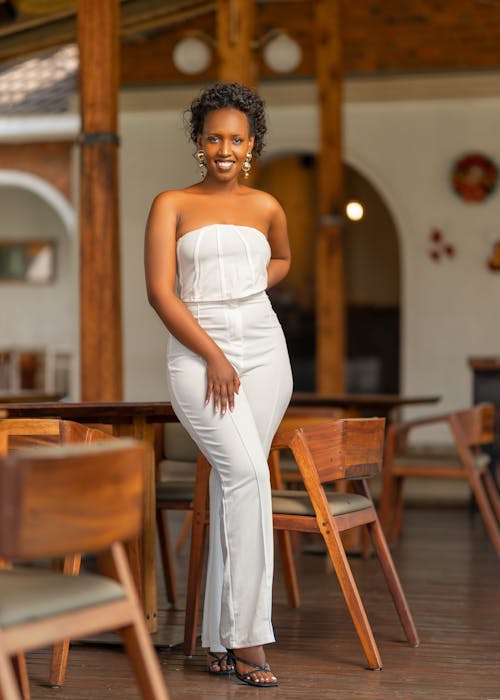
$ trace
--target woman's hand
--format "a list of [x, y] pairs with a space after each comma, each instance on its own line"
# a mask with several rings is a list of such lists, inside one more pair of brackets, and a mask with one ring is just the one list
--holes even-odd
[[207, 406], [213, 394], [214, 411], [218, 411], [220, 407], [221, 415], [224, 415], [228, 406], [230, 411], [234, 411], [234, 395], [239, 392], [240, 382], [238, 375], [223, 353], [222, 352], [216, 356], [207, 360], [207, 390], [205, 400]]

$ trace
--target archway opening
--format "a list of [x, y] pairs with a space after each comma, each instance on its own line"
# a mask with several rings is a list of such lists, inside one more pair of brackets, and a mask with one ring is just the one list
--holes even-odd
[[[66, 201], [62, 213], [58, 205], [63, 196], [56, 192], [55, 198], [44, 196], [45, 190], [52, 195], [55, 189], [47, 182], [27, 174], [27, 185], [22, 179], [20, 172], [11, 180], [5, 177], [0, 179], [0, 207], [2, 214], [0, 225], [0, 241], [6, 253], [2, 260], [0, 286], [0, 314], [2, 318], [2, 335], [0, 347], [0, 389], [15, 392], [31, 390], [41, 393], [69, 396], [73, 394], [73, 372], [72, 361], [76, 354], [75, 340], [78, 333], [77, 294], [76, 255], [71, 206]], [[30, 266], [30, 254], [38, 247], [51, 250], [50, 260], [35, 260]], [[51, 267], [47, 274], [23, 274], [41, 264]], [[41, 180], [40, 190], [35, 186]]]
[[[345, 201], [355, 200], [363, 203], [364, 215], [360, 221], [352, 221], [346, 217], [343, 231], [344, 285], [346, 312], [346, 391], [357, 393], [395, 393], [399, 391], [400, 344], [400, 274], [398, 234], [392, 215], [381, 195], [369, 180], [350, 165], [344, 165]], [[283, 206], [287, 215], [293, 262], [289, 276], [269, 294], [284, 328], [289, 347], [296, 390], [311, 391], [315, 389], [315, 325], [315, 279], [316, 193], [317, 187], [315, 155], [311, 153], [296, 153], [273, 157], [260, 163], [256, 185], [276, 196]]]

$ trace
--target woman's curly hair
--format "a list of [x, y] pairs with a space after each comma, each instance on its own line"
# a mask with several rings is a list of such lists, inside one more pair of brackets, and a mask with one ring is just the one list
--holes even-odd
[[194, 99], [186, 114], [190, 138], [196, 144], [198, 135], [202, 133], [205, 119], [208, 112], [219, 109], [232, 108], [240, 111], [246, 114], [249, 126], [249, 134], [254, 137], [254, 145], [252, 151], [256, 158], [260, 155], [264, 146], [264, 137], [267, 129], [266, 125], [264, 103], [254, 90], [239, 83], [223, 82], [218, 82], [202, 92], [200, 96]]

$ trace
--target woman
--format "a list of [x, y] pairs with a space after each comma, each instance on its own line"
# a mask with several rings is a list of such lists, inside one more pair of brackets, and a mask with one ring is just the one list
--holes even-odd
[[[273, 196], [243, 185], [239, 179], [248, 175], [252, 159], [260, 155], [266, 128], [263, 102], [252, 90], [236, 83], [216, 83], [191, 104], [189, 124], [203, 180], [182, 190], [162, 192], [153, 202], [146, 229], [146, 271], [148, 298], [169, 331], [167, 356], [170, 397], [177, 417], [210, 462], [210, 540], [202, 638], [202, 642], [209, 650], [209, 671], [216, 674], [235, 673], [241, 681], [261, 688], [278, 684], [266, 661], [262, 644], [274, 642], [271, 614], [273, 563], [272, 507], [267, 459], [271, 442], [290, 399], [293, 381], [284, 337], [265, 290], [281, 281], [290, 269], [290, 253], [284, 212]], [[179, 290], [176, 296], [176, 271]]]

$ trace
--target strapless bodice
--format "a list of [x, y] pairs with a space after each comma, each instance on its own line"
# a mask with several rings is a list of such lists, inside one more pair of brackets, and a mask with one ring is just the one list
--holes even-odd
[[247, 226], [227, 224], [211, 224], [185, 233], [177, 241], [177, 268], [180, 298], [186, 302], [220, 301], [243, 298], [264, 291], [267, 287], [267, 268], [271, 256], [270, 245], [265, 235], [258, 229]]

